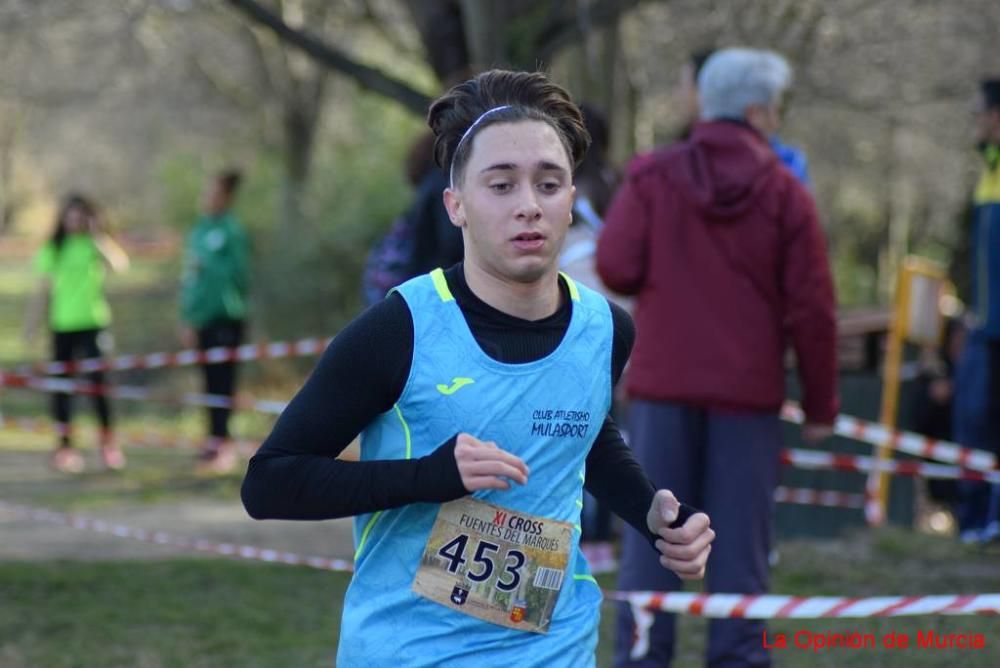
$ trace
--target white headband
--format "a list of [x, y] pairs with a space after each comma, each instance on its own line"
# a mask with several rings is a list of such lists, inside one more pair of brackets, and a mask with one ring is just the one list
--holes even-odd
[[490, 109], [482, 113], [468, 128], [463, 134], [455, 148], [449, 171], [449, 175], [450, 187], [454, 188], [454, 163], [460, 149], [467, 138], [470, 134], [485, 117], [495, 112], [510, 108], [513, 105], [502, 105]]

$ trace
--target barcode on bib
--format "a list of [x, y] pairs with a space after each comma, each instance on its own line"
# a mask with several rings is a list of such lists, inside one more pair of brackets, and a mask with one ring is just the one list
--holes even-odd
[[534, 577], [533, 584], [535, 587], [553, 590], [560, 590], [564, 573], [558, 569], [539, 567], [536, 572]]

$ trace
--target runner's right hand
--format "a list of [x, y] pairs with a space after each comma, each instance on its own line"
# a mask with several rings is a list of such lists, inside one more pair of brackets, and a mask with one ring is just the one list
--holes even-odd
[[489, 441], [484, 442], [466, 433], [459, 433], [454, 451], [456, 463], [461, 476], [462, 483], [469, 492], [485, 489], [510, 489], [509, 479], [521, 484], [526, 484], [529, 471], [528, 467], [522, 459], [499, 448], [495, 442]]

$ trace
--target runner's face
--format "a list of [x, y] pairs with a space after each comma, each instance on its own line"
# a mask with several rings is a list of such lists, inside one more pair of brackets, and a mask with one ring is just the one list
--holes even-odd
[[446, 191], [446, 201], [452, 221], [463, 229], [466, 261], [497, 277], [518, 282], [534, 282], [557, 270], [557, 261], [570, 222], [575, 189], [572, 183], [572, 169], [568, 155], [557, 133], [547, 122], [530, 120], [492, 125], [480, 131], [473, 139], [470, 156], [457, 188]]
[[206, 191], [203, 197], [203, 205], [206, 212], [211, 215], [217, 215], [223, 213], [228, 207], [230, 203], [230, 197], [218, 178], [214, 178], [210, 182]]
[[74, 205], [69, 207], [65, 213], [64, 224], [66, 232], [71, 234], [88, 232], [90, 228], [90, 218], [86, 210], [79, 206]]

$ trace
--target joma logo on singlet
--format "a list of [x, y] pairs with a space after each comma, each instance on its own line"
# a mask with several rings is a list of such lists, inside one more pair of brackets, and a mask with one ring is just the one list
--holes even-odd
[[436, 385], [436, 389], [442, 394], [448, 396], [453, 394], [467, 385], [475, 383], [473, 379], [465, 377], [454, 377], [450, 386], [443, 384]]

